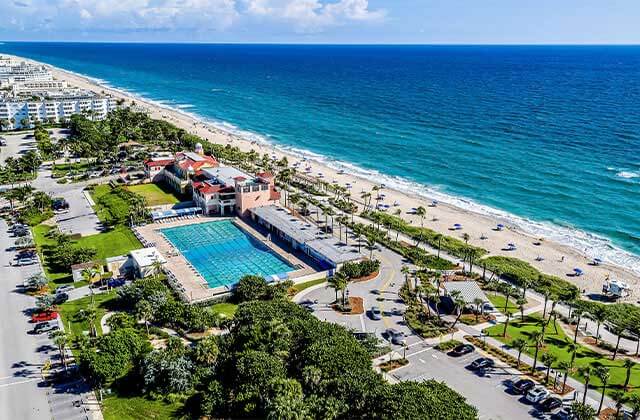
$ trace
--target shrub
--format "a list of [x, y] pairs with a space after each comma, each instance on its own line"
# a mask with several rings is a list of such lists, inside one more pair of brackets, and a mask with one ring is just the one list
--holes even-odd
[[451, 340], [445, 341], [435, 346], [436, 349], [445, 352], [449, 351], [461, 344], [461, 342], [457, 340], [453, 339]]
[[499, 273], [505, 278], [521, 286], [525, 281], [535, 290], [542, 293], [548, 289], [554, 295], [559, 297], [566, 296], [576, 296], [580, 293], [576, 286], [564, 280], [554, 276], [543, 274], [528, 263], [513, 257], [493, 256], [481, 259], [480, 263], [493, 272]]

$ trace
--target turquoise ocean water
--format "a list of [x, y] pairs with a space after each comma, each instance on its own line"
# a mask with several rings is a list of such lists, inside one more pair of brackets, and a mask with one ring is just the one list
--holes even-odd
[[229, 131], [274, 144], [368, 177], [378, 176], [385, 184], [418, 194], [424, 194], [483, 213], [495, 215], [535, 235], [543, 235], [609, 261], [640, 269], [640, 47], [580, 46], [323, 46], [126, 44], [3, 43], [0, 51], [32, 58], [97, 79], [103, 83], [199, 117]]

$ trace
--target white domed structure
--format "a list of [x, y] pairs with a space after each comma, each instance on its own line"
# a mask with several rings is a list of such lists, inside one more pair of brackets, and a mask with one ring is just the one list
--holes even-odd
[[204, 154], [204, 152], [203, 145], [200, 143], [196, 143], [195, 148], [195, 153], [202, 155]]

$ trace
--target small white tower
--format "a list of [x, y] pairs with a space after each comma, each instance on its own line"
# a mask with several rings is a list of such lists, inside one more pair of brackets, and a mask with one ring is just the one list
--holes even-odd
[[204, 151], [203, 146], [201, 143], [196, 143], [195, 148], [195, 153], [199, 154], [200, 155], [204, 155]]

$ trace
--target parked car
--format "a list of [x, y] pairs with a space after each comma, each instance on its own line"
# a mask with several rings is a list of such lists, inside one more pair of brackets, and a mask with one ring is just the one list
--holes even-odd
[[75, 289], [74, 286], [70, 285], [63, 285], [56, 288], [54, 294], [66, 293], [71, 291]]
[[563, 407], [551, 416], [552, 419], [557, 420], [571, 420], [573, 419], [573, 415], [570, 407]]
[[527, 392], [526, 397], [527, 401], [532, 402], [530, 403], [536, 404], [548, 398], [550, 394], [549, 390], [545, 386], [541, 385], [536, 385]]
[[38, 261], [37, 260], [36, 258], [21, 258], [17, 260], [16, 265], [19, 266], [25, 266], [34, 264]]
[[557, 397], [549, 397], [541, 403], [539, 407], [541, 411], [546, 412], [550, 412], [558, 408], [562, 407], [563, 403], [562, 399], [561, 399]]
[[469, 354], [475, 351], [475, 347], [473, 345], [469, 344], [461, 344], [457, 346], [454, 349], [449, 352], [449, 355], [455, 357], [459, 357], [464, 355]]
[[391, 328], [387, 329], [386, 333], [388, 338], [390, 342], [397, 345], [401, 345], [405, 344], [405, 337], [404, 333], [395, 329]]
[[382, 320], [382, 312], [380, 308], [376, 306], [372, 306], [370, 310], [370, 315], [371, 319], [376, 320]]
[[6, 146], [7, 144], [6, 140], [4, 138], [0, 138], [0, 146]]
[[65, 302], [69, 299], [69, 295], [68, 294], [63, 292], [64, 293], [59, 293], [55, 295], [54, 302], [54, 304], [58, 305], [63, 303]]
[[58, 322], [56, 321], [49, 321], [45, 322], [41, 322], [36, 324], [33, 330], [33, 333], [38, 334], [54, 331], [59, 329]]
[[30, 322], [34, 323], [38, 323], [50, 321], [57, 319], [58, 313], [55, 311], [46, 311], [42, 312], [34, 313], [31, 317], [31, 318]]
[[52, 206], [53, 210], [60, 213], [61, 212], [65, 212], [69, 210], [69, 203], [63, 198], [57, 198], [53, 200]]
[[481, 357], [472, 362], [470, 366], [471, 370], [475, 370], [492, 368], [495, 366], [495, 362], [492, 358]]
[[121, 287], [125, 285], [125, 279], [123, 278], [111, 278], [113, 279], [109, 279], [107, 283], [108, 287], [113, 288]]
[[520, 379], [512, 385], [512, 390], [517, 394], [525, 394], [536, 385], [534, 381], [529, 379]]

